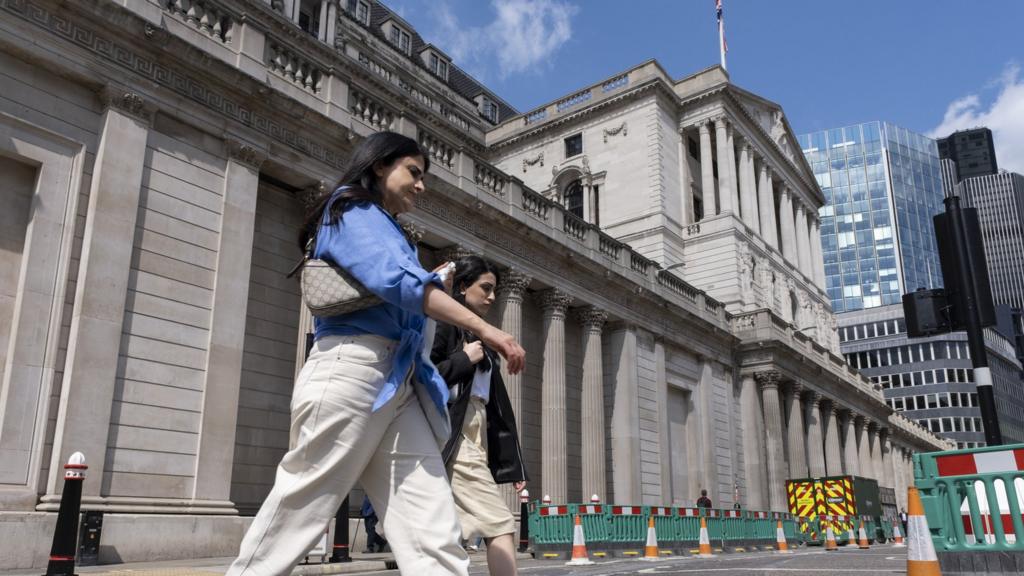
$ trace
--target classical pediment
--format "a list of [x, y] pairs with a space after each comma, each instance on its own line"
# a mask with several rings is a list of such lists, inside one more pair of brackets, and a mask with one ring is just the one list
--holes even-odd
[[795, 135], [791, 129], [783, 111], [779, 105], [738, 88], [730, 85], [730, 90], [735, 98], [754, 121], [770, 138], [780, 151], [812, 181], [813, 175], [806, 164]]

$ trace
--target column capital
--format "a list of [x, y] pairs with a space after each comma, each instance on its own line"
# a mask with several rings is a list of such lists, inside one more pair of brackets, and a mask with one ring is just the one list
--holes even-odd
[[475, 254], [470, 249], [458, 244], [454, 244], [438, 250], [438, 255], [441, 261], [442, 262], [455, 262], [464, 257]]
[[[258, 172], [268, 156], [254, 147], [233, 139], [227, 139], [225, 142], [225, 152], [229, 158], [250, 167]], [[326, 184], [321, 181], [320, 186], [326, 192]]]
[[804, 389], [803, 384], [796, 380], [792, 380], [788, 382], [788, 393], [799, 397]]
[[607, 312], [593, 306], [587, 306], [575, 310], [575, 315], [577, 319], [583, 327], [585, 329], [592, 332], [600, 332], [604, 324], [607, 320], [608, 316]]
[[545, 315], [545, 316], [558, 317], [564, 318], [566, 310], [572, 301], [572, 296], [556, 288], [550, 288], [538, 293], [538, 301]]
[[713, 121], [711, 118], [705, 118], [696, 122], [695, 125], [701, 133], [710, 133], [711, 126], [710, 126]]
[[152, 124], [156, 110], [156, 106], [139, 94], [128, 89], [110, 85], [106, 85], [99, 92], [99, 97], [105, 109], [114, 109], [131, 116], [148, 126]]
[[297, 196], [302, 203], [306, 211], [310, 210], [328, 190], [328, 187], [325, 181], [322, 180], [297, 192]]
[[730, 127], [730, 123], [726, 114], [722, 113], [711, 118], [711, 121], [715, 123], [716, 127], [717, 128], [721, 127], [723, 129]]
[[808, 390], [806, 394], [809, 404], [814, 407], [820, 407], [821, 403], [826, 400], [824, 396], [818, 392], [812, 390]]
[[754, 378], [761, 389], [778, 389], [781, 378], [781, 373], [776, 370], [768, 370], [754, 373]]
[[753, 148], [750, 142], [744, 138], [740, 144], [741, 153], [745, 153], [748, 154], [748, 158], [751, 154]]
[[528, 287], [532, 280], [529, 276], [513, 268], [509, 268], [501, 273], [501, 277], [497, 289], [498, 296], [508, 299], [516, 298], [521, 301]]

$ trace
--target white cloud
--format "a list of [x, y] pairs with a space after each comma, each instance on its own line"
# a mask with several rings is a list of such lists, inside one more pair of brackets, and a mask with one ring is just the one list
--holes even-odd
[[494, 19], [488, 26], [463, 26], [446, 2], [439, 3], [434, 13], [437, 20], [437, 44], [450, 54], [458, 65], [483, 78], [496, 73], [501, 78], [528, 71], [547, 62], [550, 56], [572, 37], [572, 18], [578, 11], [578, 7], [563, 0], [492, 0], [491, 6], [495, 13]]
[[[1020, 77], [1020, 66], [1012, 61], [1005, 68], [999, 79], [982, 88], [979, 93], [968, 94], [950, 103], [940, 124], [930, 132], [930, 136], [937, 138], [946, 136], [958, 130], [982, 126], [989, 127], [993, 131], [998, 166], [1010, 171], [1024, 173], [1024, 81]], [[990, 93], [998, 89], [998, 95], [986, 106], [983, 97], [984, 92]]]

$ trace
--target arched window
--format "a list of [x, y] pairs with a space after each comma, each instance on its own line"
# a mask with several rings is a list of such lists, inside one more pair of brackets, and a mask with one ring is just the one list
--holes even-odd
[[565, 189], [562, 196], [563, 204], [567, 211], [577, 217], [582, 219], [584, 216], [584, 188], [580, 179], [575, 179], [568, 184]]

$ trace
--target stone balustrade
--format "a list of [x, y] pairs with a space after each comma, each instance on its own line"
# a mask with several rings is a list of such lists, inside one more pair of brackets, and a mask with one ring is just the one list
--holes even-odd
[[422, 148], [429, 156], [432, 162], [438, 165], [451, 169], [454, 165], [454, 160], [456, 155], [456, 151], [452, 146], [435, 136], [421, 129], [419, 132], [419, 141]]
[[630, 264], [631, 269], [642, 274], [647, 274], [649, 269], [653, 262], [635, 253], [631, 253]]
[[499, 170], [478, 160], [474, 160], [474, 181], [478, 187], [497, 197], [504, 197], [506, 194], [506, 190], [509, 181], [508, 177]]
[[660, 285], [664, 286], [673, 292], [685, 298], [691, 302], [696, 303], [698, 294], [701, 292], [670, 272], [662, 270], [657, 273], [657, 280]]
[[350, 112], [355, 118], [375, 130], [393, 130], [397, 116], [394, 112], [364, 93], [351, 89], [349, 96]]
[[620, 242], [611, 237], [599, 231], [599, 251], [603, 254], [614, 260], [618, 260], [624, 245]]
[[323, 88], [323, 79], [324, 75], [317, 65], [281, 43], [267, 39], [267, 65], [271, 71], [283, 77], [301, 88], [314, 94], [319, 94]]
[[543, 221], [547, 221], [554, 203], [540, 194], [528, 189], [524, 188], [522, 194], [522, 207], [525, 212]]
[[226, 11], [215, 3], [208, 0], [164, 0], [162, 4], [164, 9], [206, 35], [225, 44], [232, 44], [234, 28], [234, 18]]
[[565, 212], [563, 220], [563, 230], [569, 237], [581, 242], [586, 240], [590, 227], [585, 221], [567, 212]]

